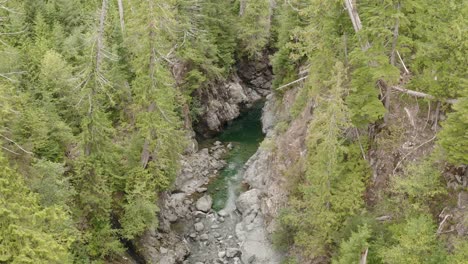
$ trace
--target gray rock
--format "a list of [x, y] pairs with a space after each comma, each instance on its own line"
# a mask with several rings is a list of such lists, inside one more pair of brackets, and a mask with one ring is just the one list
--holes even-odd
[[468, 207], [468, 192], [464, 191], [461, 191], [458, 195], [458, 199], [457, 204], [458, 208], [463, 208]]
[[165, 247], [160, 247], [160, 253], [163, 254], [167, 254], [168, 253], [168, 249], [164, 248]]
[[166, 219], [170, 222], [176, 222], [178, 220], [178, 216], [172, 212], [170, 211], [169, 210], [165, 216]]
[[202, 241], [207, 241], [209, 239], [208, 234], [203, 234], [201, 235], [200, 235], [199, 239]]
[[218, 215], [222, 217], [225, 217], [229, 214], [224, 210], [223, 209], [219, 211], [218, 214]]
[[237, 256], [241, 255], [241, 250], [237, 248], [227, 248], [226, 251], [226, 256], [229, 258], [233, 258]]
[[198, 222], [194, 224], [194, 227], [197, 232], [200, 232], [204, 230], [204, 224], [202, 222]]
[[211, 228], [212, 229], [218, 229], [219, 227], [219, 226], [215, 224], [216, 225], [212, 225]]
[[198, 200], [196, 203], [196, 206], [197, 210], [205, 212], [207, 212], [211, 209], [213, 201], [210, 195], [205, 195], [199, 199]]
[[193, 216], [198, 218], [202, 217], [204, 218], [206, 214], [207, 213], [205, 213], [201, 211], [195, 211], [193, 214]]
[[274, 101], [273, 94], [271, 94], [267, 96], [267, 100], [263, 109], [262, 118], [262, 129], [263, 133], [267, 134], [271, 131], [272, 131], [276, 123], [276, 117], [274, 109]]
[[236, 201], [236, 206], [238, 210], [242, 213], [246, 213], [255, 206], [258, 207], [260, 200], [259, 201], [260, 190], [256, 189], [252, 189], [248, 191], [241, 194]]
[[225, 251], [222, 251], [218, 252], [218, 257], [220, 258], [224, 258], [226, 256], [226, 252]]

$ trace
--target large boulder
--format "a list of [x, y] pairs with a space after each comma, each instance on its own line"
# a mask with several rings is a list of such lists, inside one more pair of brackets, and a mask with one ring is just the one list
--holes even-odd
[[227, 248], [226, 251], [226, 256], [229, 258], [233, 258], [242, 254], [241, 250], [237, 248]]
[[212, 199], [210, 195], [205, 195], [198, 199], [197, 203], [196, 201], [196, 206], [197, 210], [205, 212], [208, 212], [211, 208], [213, 203]]
[[259, 197], [261, 193], [261, 191], [257, 189], [252, 189], [248, 191], [241, 194], [236, 201], [236, 206], [239, 211], [243, 214], [248, 213], [251, 209], [260, 207], [259, 206], [260, 201]]

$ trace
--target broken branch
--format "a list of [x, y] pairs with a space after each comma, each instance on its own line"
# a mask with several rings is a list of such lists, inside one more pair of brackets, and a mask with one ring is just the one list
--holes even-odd
[[2, 137], [6, 140], [14, 144], [15, 145], [24, 152], [28, 154], [34, 155], [32, 154], [35, 154], [31, 152], [26, 150], [17, 143], [14, 141], [5, 136], [0, 134], [1, 138]]

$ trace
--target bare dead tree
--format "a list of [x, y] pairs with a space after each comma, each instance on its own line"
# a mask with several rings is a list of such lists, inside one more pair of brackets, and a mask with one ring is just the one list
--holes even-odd
[[[355, 5], [355, 2], [351, 0], [343, 0], [345, 1], [345, 5], [353, 25], [355, 32], [358, 33], [362, 28], [362, 23], [358, 14], [357, 9]], [[370, 48], [370, 45], [368, 41], [366, 39], [366, 42], [362, 44], [361, 45], [363, 51], [364, 49], [364, 51]]]
[[[430, 100], [440, 100], [438, 99], [432, 95], [416, 91], [411, 90], [398, 86], [391, 86], [391, 88], [397, 91], [410, 95], [415, 97], [422, 98]], [[445, 100], [439, 99], [441, 100], [445, 102], [445, 103], [452, 104], [456, 103], [459, 100], [455, 99], [443, 99]]]
[[[395, 24], [393, 32], [393, 37], [392, 48], [390, 58], [390, 64], [394, 66], [396, 65], [395, 59], [397, 43], [398, 43], [399, 29], [399, 25], [400, 23], [399, 18], [397, 15], [395, 22]], [[391, 94], [391, 90], [392, 89], [387, 86], [385, 90], [385, 98], [384, 105], [387, 110], [387, 111], [384, 116], [384, 123], [388, 124], [388, 119], [390, 114]], [[400, 10], [400, 3], [397, 3], [397, 12], [401, 11]]]
[[240, 0], [239, 16], [241, 16], [241, 18], [244, 14], [246, 8], [247, 2], [247, 0]]
[[365, 251], [361, 253], [361, 256], [359, 264], [367, 264], [368, 249], [367, 247]]
[[124, 8], [122, 0], [117, 0], [118, 3], [119, 15], [120, 22], [122, 34], [123, 34], [125, 30], [124, 15]]
[[[100, 81], [101, 72], [102, 56], [103, 58], [104, 40], [103, 41], [104, 34], [105, 21], [107, 13], [108, 0], [103, 0], [102, 3], [101, 11], [99, 20], [99, 24], [97, 32], [96, 44], [95, 63], [93, 71], [94, 78], [97, 85]], [[92, 118], [94, 111], [93, 98], [96, 92], [96, 88], [92, 85], [90, 94], [88, 96], [89, 105], [88, 110], [88, 118], [90, 118], [90, 121], [88, 125], [88, 131], [92, 134], [94, 130], [94, 126]], [[86, 156], [91, 155], [92, 145], [92, 141], [85, 142], [84, 152]], [[86, 82], [82, 85], [87, 85], [87, 80]]]

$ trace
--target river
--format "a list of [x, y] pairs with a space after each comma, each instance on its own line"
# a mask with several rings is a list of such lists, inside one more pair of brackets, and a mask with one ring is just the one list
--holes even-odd
[[[242, 181], [245, 164], [248, 160], [257, 150], [264, 137], [262, 131], [261, 118], [263, 103], [257, 103], [253, 107], [226, 126], [222, 133], [216, 137], [208, 140], [204, 140], [199, 143], [201, 147], [212, 145], [214, 141], [219, 141], [226, 145], [231, 145], [231, 150], [225, 155], [226, 167], [220, 171], [218, 176], [211, 181], [206, 187], [208, 188], [207, 192], [213, 199], [213, 212], [195, 217], [194, 221], [183, 223], [180, 229], [184, 236], [189, 238], [189, 245], [191, 253], [186, 263], [241, 263], [240, 258], [240, 251], [235, 250], [240, 247], [240, 242], [236, 236], [236, 224], [242, 219], [236, 209], [235, 202], [240, 193], [246, 190], [246, 186], [242, 186]], [[203, 225], [203, 230], [194, 233], [193, 225], [198, 225], [199, 230]]]

